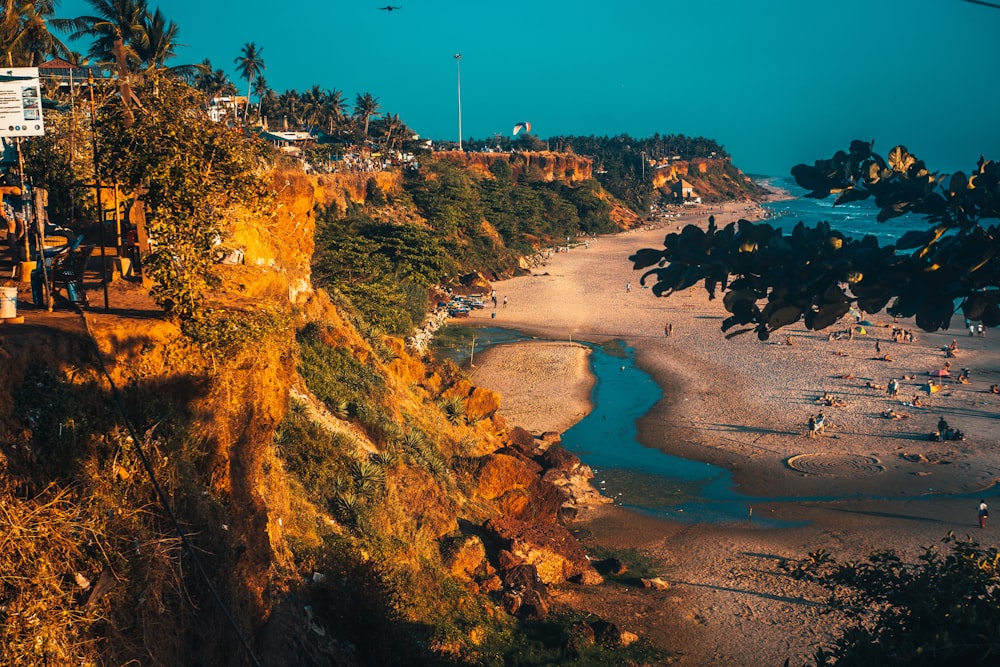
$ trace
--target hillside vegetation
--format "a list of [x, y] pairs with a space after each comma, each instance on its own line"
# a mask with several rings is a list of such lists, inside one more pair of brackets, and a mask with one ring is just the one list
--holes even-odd
[[[0, 615], [0, 664], [300, 665], [353, 664], [614, 664], [655, 654], [644, 643], [598, 619], [568, 618], [553, 605], [549, 587], [597, 584], [602, 579], [563, 524], [576, 502], [587, 496], [588, 469], [558, 446], [558, 436], [526, 433], [496, 416], [501, 397], [472, 385], [458, 368], [408, 349], [403, 340], [426, 315], [437, 285], [455, 284], [462, 275], [508, 276], [517, 271], [521, 257], [571, 236], [609, 232], [640, 222], [586, 174], [590, 162], [575, 156], [506, 154], [485, 160], [427, 155], [417, 170], [311, 176], [252, 141], [198, 117], [187, 88], [160, 80], [152, 104], [128, 118], [110, 95], [102, 106], [99, 164], [131, 207], [141, 195], [154, 245], [144, 260], [145, 284], [120, 280], [110, 285], [110, 310], [25, 310], [27, 324], [0, 328], [6, 382], [0, 389]], [[50, 134], [27, 149], [27, 168], [36, 183], [59, 191], [88, 163], [66, 138], [89, 129], [78, 119], [54, 115]], [[96, 207], [77, 189], [50, 204], [52, 217]], [[241, 250], [244, 263], [212, 263], [218, 247]], [[170, 134], [171, 151], [150, 139]]]

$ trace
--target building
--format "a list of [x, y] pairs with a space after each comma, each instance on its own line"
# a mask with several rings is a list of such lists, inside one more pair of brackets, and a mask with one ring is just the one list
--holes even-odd
[[695, 192], [692, 184], [682, 178], [672, 186], [674, 198], [682, 201], [687, 204], [701, 204], [701, 198]]
[[61, 91], [69, 91], [70, 87], [86, 83], [90, 74], [96, 79], [105, 78], [105, 73], [101, 68], [95, 65], [78, 65], [57, 57], [42, 63], [38, 66], [40, 82], [44, 88], [53, 85], [57, 85]]

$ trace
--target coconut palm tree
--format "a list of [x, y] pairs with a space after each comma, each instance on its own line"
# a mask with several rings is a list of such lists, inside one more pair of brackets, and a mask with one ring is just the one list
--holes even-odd
[[204, 90], [209, 99], [216, 97], [236, 94], [236, 88], [222, 69], [219, 68], [214, 70], [205, 77], [203, 81]]
[[406, 126], [400, 118], [398, 114], [390, 114], [386, 113], [383, 117], [382, 121], [385, 129], [385, 136], [384, 140], [387, 149], [392, 149], [401, 139], [406, 128]]
[[316, 126], [321, 119], [326, 109], [325, 101], [326, 97], [324, 91], [317, 85], [315, 85], [301, 95], [302, 111], [302, 120], [308, 126]]
[[377, 101], [379, 99], [366, 92], [363, 94], [357, 94], [355, 104], [355, 117], [359, 119], [363, 119], [364, 127], [364, 138], [368, 138], [370, 118], [380, 112], [380, 106]]
[[66, 56], [69, 52], [68, 47], [49, 31], [49, 26], [58, 27], [59, 20], [52, 17], [59, 0], [1, 0], [3, 13], [0, 17], [0, 48], [7, 57], [8, 66], [37, 66], [43, 58], [51, 56]]
[[258, 48], [255, 43], [251, 42], [244, 45], [241, 51], [241, 55], [233, 60], [242, 78], [246, 79], [248, 83], [247, 92], [247, 104], [246, 111], [244, 115], [244, 125], [249, 110], [251, 90], [255, 79], [261, 76], [265, 67], [263, 59], [261, 58], [262, 48]]
[[328, 111], [327, 117], [328, 125], [328, 132], [332, 134], [336, 126], [338, 126], [344, 121], [347, 102], [343, 98], [343, 94], [341, 90], [334, 89], [326, 92], [325, 105]]
[[262, 119], [264, 114], [263, 107], [265, 99], [269, 102], [273, 100], [274, 96], [273, 91], [270, 90], [264, 77], [260, 76], [256, 80], [253, 87], [253, 94], [258, 97], [258, 116]]
[[176, 57], [175, 47], [183, 46], [176, 41], [179, 30], [178, 26], [172, 21], [168, 21], [158, 7], [153, 13], [144, 20], [144, 28], [146, 35], [146, 43], [135, 47], [140, 66], [150, 73], [164, 71], [171, 75], [187, 79], [201, 71], [203, 65], [185, 65], [167, 66], [166, 61]]
[[69, 37], [74, 40], [91, 36], [94, 40], [88, 52], [89, 57], [101, 63], [114, 63], [120, 77], [126, 77], [131, 64], [138, 64], [141, 60], [136, 50], [148, 48], [148, 36], [146, 29], [149, 13], [146, 0], [86, 0], [95, 13], [71, 19], [67, 23], [76, 30]]

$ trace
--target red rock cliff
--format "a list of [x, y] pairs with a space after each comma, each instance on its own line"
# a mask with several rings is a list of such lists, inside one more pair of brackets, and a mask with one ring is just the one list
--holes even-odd
[[492, 164], [499, 161], [505, 161], [509, 163], [515, 176], [537, 170], [545, 181], [555, 181], [578, 182], [593, 178], [591, 159], [574, 154], [545, 151], [538, 152], [494, 153], [451, 151], [434, 152], [435, 157], [448, 159], [466, 166], [475, 172], [488, 175]]

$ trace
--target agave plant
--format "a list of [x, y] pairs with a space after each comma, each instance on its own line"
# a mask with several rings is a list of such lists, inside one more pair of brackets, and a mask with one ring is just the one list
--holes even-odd
[[355, 492], [366, 498], [370, 498], [384, 487], [385, 483], [385, 471], [383, 467], [371, 460], [357, 460], [350, 463], [350, 474], [353, 479]]
[[466, 407], [464, 402], [459, 396], [453, 396], [442, 401], [440, 406], [450, 423], [455, 424], [459, 423], [465, 418], [466, 412]]
[[423, 433], [415, 430], [407, 431], [402, 437], [401, 443], [405, 449], [412, 451], [420, 450], [425, 443], [426, 439]]
[[332, 500], [332, 508], [335, 514], [340, 520], [353, 525], [357, 520], [364, 507], [364, 503], [362, 497], [351, 491], [336, 493]]
[[384, 470], [394, 467], [399, 461], [399, 455], [395, 450], [387, 449], [376, 453], [371, 456], [371, 461], [382, 467]]

